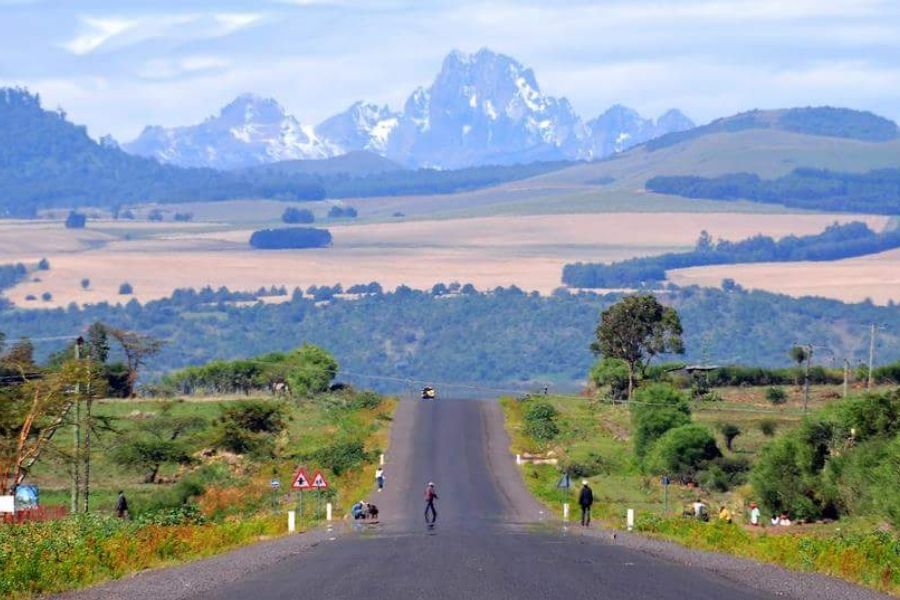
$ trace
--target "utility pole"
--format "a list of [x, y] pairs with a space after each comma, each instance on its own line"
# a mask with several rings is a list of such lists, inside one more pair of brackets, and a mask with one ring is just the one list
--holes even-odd
[[84, 434], [84, 478], [83, 511], [86, 515], [89, 511], [90, 483], [91, 455], [91, 436], [93, 424], [92, 419], [92, 403], [90, 359], [87, 364], [86, 399], [86, 426]]
[[[75, 387], [73, 434], [72, 481], [70, 504], [70, 512], [75, 515], [79, 509], [80, 471], [80, 462], [81, 458], [80, 453], [81, 442], [80, 437], [80, 424], [81, 420], [80, 409], [80, 382], [76, 380]], [[83, 338], [79, 336], [76, 341], [74, 349], [75, 360], [80, 362], [82, 346], [84, 342]]]
[[804, 413], [806, 413], [808, 409], [810, 390], [809, 372], [811, 359], [813, 351], [813, 347], [812, 344], [807, 344], [806, 347], [807, 351], [806, 355], [806, 359], [804, 389]]
[[876, 328], [873, 322], [870, 329], [870, 342], [868, 366], [867, 391], [871, 391], [873, 383], [873, 370], [874, 362], [875, 340], [875, 334]]
[[849, 359], [845, 358], [844, 360], [843, 379], [843, 398], [847, 398], [848, 394], [848, 387], [850, 366]]

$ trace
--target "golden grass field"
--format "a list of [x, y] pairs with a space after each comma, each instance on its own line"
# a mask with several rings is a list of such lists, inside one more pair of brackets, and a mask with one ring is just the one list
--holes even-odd
[[767, 263], [687, 268], [669, 272], [668, 278], [678, 285], [719, 286], [723, 278], [730, 278], [745, 288], [767, 290], [794, 296], [826, 296], [852, 302], [860, 302], [868, 298], [877, 304], [887, 304], [889, 300], [900, 301], [900, 249], [851, 259], [827, 262]]
[[[473, 283], [479, 289], [513, 285], [547, 294], [560, 285], [562, 265], [574, 261], [610, 261], [691, 247], [702, 229], [719, 238], [740, 239], [759, 233], [775, 236], [814, 234], [835, 221], [864, 220], [874, 228], [884, 227], [885, 217], [815, 214], [700, 213], [616, 213], [533, 215], [330, 225], [335, 246], [325, 249], [285, 251], [254, 251], [246, 244], [252, 230], [243, 224], [207, 222], [182, 224], [91, 220], [86, 231], [65, 230], [58, 221], [6, 222], [0, 225], [0, 263], [23, 261], [33, 263], [46, 255], [52, 269], [33, 273], [32, 278], [6, 293], [18, 306], [47, 307], [90, 303], [127, 301], [130, 297], [117, 294], [120, 283], [127, 281], [134, 287], [134, 297], [143, 302], [168, 296], [177, 287], [226, 286], [234, 290], [249, 290], [276, 285], [291, 288], [340, 283], [345, 286], [377, 280], [388, 289], [404, 284], [424, 290], [439, 282]], [[818, 294], [854, 301], [859, 290], [847, 282], [858, 280], [857, 269], [846, 269], [842, 277], [815, 280]], [[898, 297], [897, 284], [874, 279], [859, 283], [876, 302]], [[704, 281], [717, 285], [724, 276], [710, 273]], [[742, 268], [728, 267], [729, 276], [743, 283], [737, 274]], [[90, 278], [90, 287], [83, 291], [79, 281]], [[44, 291], [53, 294], [49, 302], [40, 299]], [[766, 287], [765, 277], [756, 280], [759, 287]]]

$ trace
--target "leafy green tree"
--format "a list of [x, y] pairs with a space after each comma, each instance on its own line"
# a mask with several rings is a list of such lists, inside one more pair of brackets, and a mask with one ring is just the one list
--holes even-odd
[[767, 400], [774, 405], [781, 405], [785, 403], [787, 399], [787, 395], [783, 388], [773, 386], [766, 389], [765, 395]]
[[654, 442], [671, 429], [691, 423], [691, 409], [686, 395], [667, 384], [654, 384], [642, 388], [637, 391], [634, 399], [630, 406], [633, 428], [633, 436], [634, 452], [638, 463], [642, 463]]
[[89, 328], [87, 332], [88, 355], [96, 362], [101, 364], [105, 364], [109, 356], [110, 348], [107, 330], [106, 326], [100, 322], [95, 322]]
[[604, 391], [607, 397], [613, 400], [622, 400], [626, 398], [628, 389], [629, 372], [627, 363], [623, 359], [609, 358], [603, 358], [592, 367], [589, 376], [590, 379], [598, 389]]
[[762, 434], [767, 437], [773, 437], [776, 432], [778, 424], [774, 419], [764, 419], [759, 422], [758, 426]]
[[338, 370], [338, 363], [331, 354], [316, 346], [305, 343], [302, 347], [290, 353], [288, 357], [289, 369], [286, 375], [287, 382], [293, 395], [299, 397], [309, 397], [317, 393], [327, 391]]
[[287, 426], [284, 406], [280, 402], [262, 401], [240, 401], [222, 407], [214, 440], [216, 447], [238, 454], [252, 454], [260, 456], [270, 455], [274, 447], [274, 435], [279, 433]]
[[129, 295], [133, 294], [133, 286], [128, 282], [124, 282], [119, 285], [118, 293], [121, 295]]
[[646, 471], [655, 474], [667, 474], [677, 478], [684, 483], [695, 482], [699, 473], [713, 460], [722, 455], [712, 434], [705, 426], [697, 424], [686, 424], [666, 431], [656, 442], [646, 460]]
[[154, 483], [162, 466], [169, 464], [179, 464], [184, 465], [192, 463], [191, 446], [186, 438], [192, 433], [203, 429], [207, 423], [202, 417], [186, 415], [174, 415], [172, 403], [164, 403], [161, 408], [160, 413], [152, 419], [141, 421], [135, 429], [116, 442], [112, 455], [114, 461], [124, 467], [139, 470], [145, 473], [143, 483]]
[[789, 350], [789, 355], [796, 364], [798, 369], [796, 373], [795, 384], [799, 386], [800, 370], [804, 362], [808, 360], [809, 356], [808, 349], [802, 346], [795, 345]]
[[738, 425], [731, 423], [725, 423], [720, 426], [720, 431], [725, 439], [727, 450], [732, 451], [733, 449], [733, 443], [735, 438], [742, 434], [742, 430]]
[[83, 278], [80, 283], [81, 287], [85, 290], [89, 289], [90, 285], [90, 279], [86, 278]]
[[683, 353], [682, 328], [677, 312], [673, 308], [664, 306], [652, 295], [635, 295], [625, 297], [602, 313], [600, 323], [596, 330], [596, 340], [591, 346], [592, 351], [607, 358], [616, 358], [624, 360], [628, 366], [628, 397], [631, 398], [634, 388], [635, 374], [638, 369], [643, 370], [652, 358], [663, 353]]
[[537, 440], [544, 441], [548, 441], [554, 439], [559, 433], [559, 428], [555, 420], [558, 413], [555, 407], [551, 404], [547, 402], [531, 402], [524, 413], [525, 430], [528, 435]]

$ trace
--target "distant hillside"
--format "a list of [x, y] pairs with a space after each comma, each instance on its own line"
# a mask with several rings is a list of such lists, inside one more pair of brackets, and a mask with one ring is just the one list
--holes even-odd
[[288, 174], [321, 175], [345, 175], [358, 177], [402, 171], [403, 167], [395, 162], [369, 151], [354, 151], [330, 158], [313, 160], [293, 160], [277, 162], [252, 168], [248, 171], [257, 172]]
[[111, 206], [125, 203], [148, 202], [171, 202], [193, 200], [216, 200], [246, 197], [282, 197], [290, 199], [321, 199], [325, 192], [317, 183], [306, 180], [281, 178], [275, 181], [229, 175], [209, 169], [188, 169], [159, 164], [155, 160], [129, 155], [111, 144], [100, 144], [91, 139], [84, 129], [67, 121], [65, 113], [43, 110], [39, 97], [24, 90], [0, 88], [0, 216], [33, 216], [39, 208], [89, 206]]
[[669, 133], [647, 142], [645, 146], [648, 150], [653, 151], [717, 132], [733, 132], [754, 129], [774, 129], [810, 135], [841, 138], [875, 142], [882, 142], [897, 139], [899, 135], [897, 123], [869, 112], [858, 111], [849, 109], [828, 107], [807, 107], [768, 111], [755, 110], [716, 120], [706, 125], [684, 131]]

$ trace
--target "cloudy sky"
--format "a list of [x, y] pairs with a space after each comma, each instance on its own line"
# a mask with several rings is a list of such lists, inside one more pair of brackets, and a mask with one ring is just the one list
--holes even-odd
[[237, 94], [247, 91], [274, 97], [304, 123], [315, 123], [360, 99], [399, 107], [413, 88], [430, 83], [450, 49], [473, 52], [483, 47], [507, 54], [533, 68], [544, 93], [568, 97], [581, 117], [592, 118], [614, 103], [624, 103], [652, 116], [676, 106], [699, 122], [747, 109], [826, 104], [871, 110], [900, 121], [900, 2], [893, 0], [501, 0], [272, 0], [207, 2], [196, 0], [0, 0], [0, 85], [24, 85], [41, 94], [47, 107], [63, 106], [73, 121], [87, 125], [92, 136], [110, 133], [123, 142], [132, 139], [146, 124], [177, 125], [194, 123], [215, 112]]

